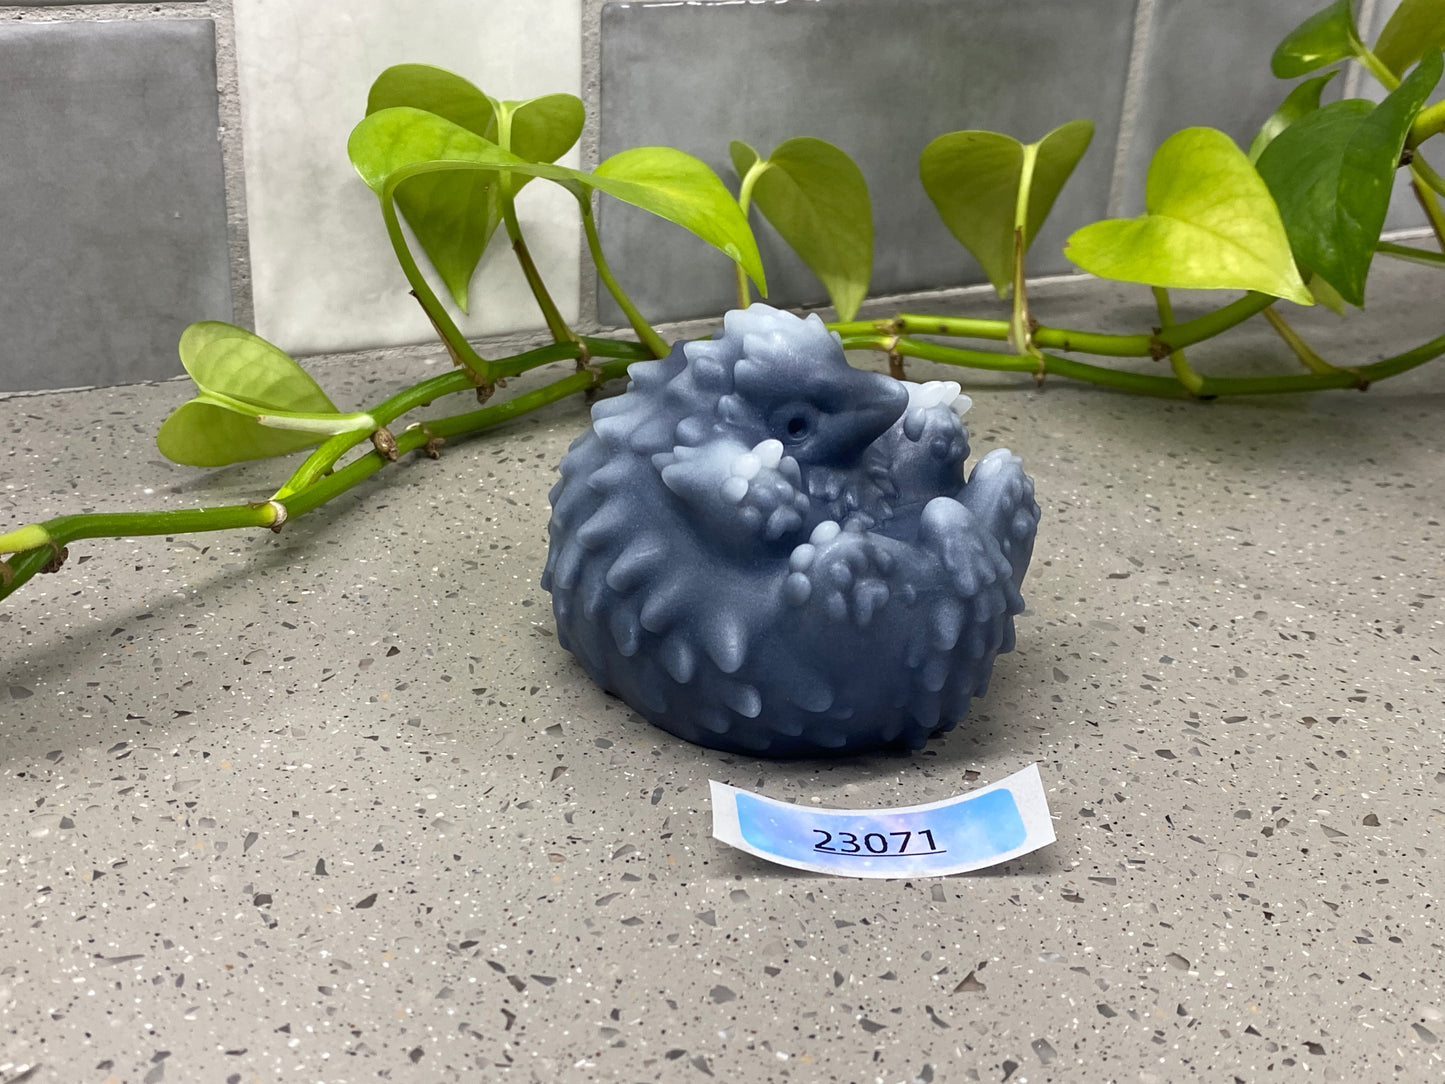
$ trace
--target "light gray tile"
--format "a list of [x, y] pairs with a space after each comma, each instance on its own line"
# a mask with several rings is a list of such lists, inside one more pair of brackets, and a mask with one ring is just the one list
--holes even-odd
[[[783, 3], [612, 3], [602, 9], [600, 152], [603, 158], [630, 146], [673, 145], [701, 157], [736, 187], [727, 152], [729, 140], [744, 139], [765, 155], [786, 138], [808, 135], [834, 142], [860, 162], [873, 194], [876, 231], [873, 294], [983, 282], [980, 269], [942, 227], [917, 177], [918, 154], [933, 137], [953, 130], [989, 127], [1031, 142], [1065, 120], [1088, 115], [1098, 124], [1094, 143], [1035, 244], [1030, 266], [1036, 274], [1070, 269], [1060, 250], [1070, 230], [1105, 213], [1133, 25], [1135, 0], [1016, 0], [1010, 4], [944, 0], [795, 0]], [[620, 279], [649, 319], [677, 318], [715, 313], [731, 305], [734, 295], [729, 261], [681, 230], [630, 207], [604, 201], [599, 222], [606, 253]], [[825, 301], [821, 286], [798, 262], [780, 256], [781, 243], [764, 224], [758, 229], [776, 303], [797, 304]], [[602, 320], [621, 319], [609, 296], [598, 294]]]
[[[364, 116], [370, 83], [387, 67], [420, 62], [451, 69], [495, 98], [521, 100], [553, 92], [581, 93], [581, 0], [463, 0], [354, 0], [342, 5], [303, 0], [234, 0], [237, 64], [244, 137], [248, 231], [257, 332], [290, 352], [316, 353], [438, 341], [435, 331], [414, 299], [388, 241], [377, 199], [356, 174], [346, 155], [347, 136]], [[561, 187], [547, 182], [529, 185], [518, 197], [517, 212], [532, 256], [565, 319], [574, 320], [578, 308], [581, 236], [575, 199]], [[462, 331], [472, 337], [542, 329], [546, 323], [500, 230], [472, 279], [470, 315], [457, 319]], [[560, 160], [566, 167], [579, 164], [575, 149]], [[447, 295], [434, 276], [432, 286]]]
[[199, 319], [229, 319], [231, 310], [225, 203], [219, 144], [213, 25], [210, 20], [151, 20], [134, 22], [0, 23], [0, 218], [0, 329], [0, 390], [108, 384], [172, 376], [180, 372], [175, 343], [186, 324]]
[[[1277, 44], [1296, 26], [1323, 6], [1321, 0], [1206, 0], [1156, 0], [1150, 25], [1138, 109], [1129, 141], [1116, 212], [1127, 217], [1143, 213], [1146, 171], [1156, 148], [1172, 134], [1185, 127], [1206, 126], [1222, 129], [1246, 149], [1261, 125], [1274, 112], [1293, 84], [1276, 78], [1270, 70], [1270, 58]], [[1327, 87], [1327, 96], [1339, 97], [1342, 75]]]

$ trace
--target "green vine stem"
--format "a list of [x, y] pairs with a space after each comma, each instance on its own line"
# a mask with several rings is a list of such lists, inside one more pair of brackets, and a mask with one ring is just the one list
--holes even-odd
[[[1227, 396], [1290, 393], [1359, 387], [1362, 379], [1370, 383], [1403, 373], [1445, 354], [1445, 333], [1418, 347], [1368, 365], [1337, 369], [1330, 373], [1305, 373], [1252, 377], [1211, 377], [1199, 373], [1199, 390], [1194, 394], [1174, 377], [1124, 371], [1045, 353], [1043, 359], [1046, 373], [1127, 392], [1166, 398], [1215, 398]], [[1036, 374], [1039, 364], [1037, 360], [1009, 353], [967, 349], [875, 332], [842, 336], [844, 349], [865, 349], [969, 368]]]
[[[1182, 347], [1171, 348], [1168, 356], [1175, 376], [1193, 395], [1199, 395], [1202, 384], [1202, 378], [1188, 363]], [[1172, 305], [1167, 289], [1155, 286], [1151, 288], [1161, 320], [1161, 333], [1174, 325]]]
[[1356, 58], [1366, 69], [1369, 73], [1389, 91], [1393, 91], [1399, 86], [1400, 80], [1357, 36], [1352, 25], [1350, 35], [1350, 44]]
[[[1030, 332], [1033, 344], [1041, 348], [1116, 357], [1163, 357], [1171, 350], [1183, 348], [1213, 337], [1258, 314], [1277, 300], [1269, 295], [1252, 292], [1217, 310], [1152, 334], [1119, 335], [1076, 331], [1039, 325]], [[830, 328], [845, 337], [880, 333], [886, 335], [932, 335], [1008, 341], [1011, 321], [925, 315], [905, 313], [890, 319], [829, 324]]]
[[[0, 599], [8, 596], [39, 572], [59, 567], [71, 542], [98, 537], [135, 537], [249, 528], [280, 529], [286, 523], [336, 498], [408, 452], [434, 448], [436, 441], [469, 436], [624, 375], [628, 365], [646, 355], [634, 344], [592, 339], [591, 346], [616, 349], [622, 356], [570, 375], [504, 402], [410, 426], [396, 438], [394, 451], [387, 455], [375, 449], [332, 471], [317, 468], [329, 458], [331, 465], [346, 451], [335, 437], [311, 455], [280, 492], [288, 495], [257, 503], [178, 510], [63, 515], [0, 535], [0, 552], [13, 551], [13, 556], [0, 563]], [[396, 416], [444, 392], [448, 381], [470, 387], [462, 373], [451, 373], [423, 382], [385, 401], [370, 413], [378, 417]], [[557, 357], [537, 358], [544, 351], [568, 350], [579, 356], [583, 344], [559, 344], [531, 352], [533, 365], [522, 365], [523, 354], [512, 360], [519, 372]]]
[[[1263, 314], [1271, 326], [1301, 362], [1310, 372], [1318, 374], [1332, 373], [1340, 370], [1320, 356], [1274, 307], [1270, 307]], [[1368, 386], [1368, 382], [1355, 369], [1359, 387], [1363, 390]]]
[[[624, 375], [631, 362], [657, 356], [647, 345], [609, 339], [585, 338], [579, 343], [552, 344], [491, 364], [495, 377], [512, 376], [550, 362], [586, 356], [611, 358], [505, 402], [411, 426], [398, 437], [390, 454], [375, 449], [338, 468], [339, 458], [367, 437], [349, 432], [331, 437], [310, 455], [272, 499], [264, 502], [199, 509], [65, 515], [0, 535], [0, 551], [14, 554], [0, 564], [0, 599], [8, 596], [39, 572], [59, 567], [71, 542], [94, 537], [125, 537], [263, 527], [274, 530], [358, 485], [403, 453], [434, 448], [437, 441], [471, 435]], [[936, 332], [937, 317], [902, 317], [854, 326], [843, 337], [844, 348], [877, 350], [897, 356], [990, 370], [1049, 374], [1129, 392], [1171, 398], [1290, 393], [1357, 387], [1408, 371], [1445, 353], [1445, 334], [1407, 352], [1365, 366], [1261, 377], [1210, 377], [1199, 374], [1192, 389], [1176, 378], [1117, 370], [1044, 353], [1039, 358], [937, 344], [890, 333], [894, 325], [921, 320], [923, 333]], [[453, 371], [426, 380], [384, 401], [368, 412], [381, 426], [442, 396], [471, 388], [469, 373]], [[1208, 315], [1214, 319], [1245, 304], [1258, 304], [1256, 294]], [[1166, 329], [1162, 334], [1176, 348], [1180, 332], [1199, 320]], [[1142, 343], [1157, 343], [1155, 337], [1137, 336]]]
[[489, 363], [473, 349], [427, 282], [408, 246], [400, 222], [395, 201], [397, 187], [412, 176], [458, 168], [458, 164], [428, 162], [405, 168], [388, 176], [380, 200], [384, 223], [395, 255], [412, 290], [455, 363], [471, 373], [475, 384], [480, 387], [488, 387], [495, 381]]
[[1426, 107], [1419, 112], [1412, 124], [1406, 146], [1415, 147], [1445, 130], [1445, 100]]
[[1445, 250], [1445, 214], [1435, 192], [1422, 180], [1413, 163], [1411, 167], [1411, 186], [1430, 223], [1438, 244]]
[[1438, 195], [1445, 195], [1445, 179], [1426, 161], [1417, 155], [1412, 161], [1410, 166], [1413, 177], [1417, 177]]
[[[597, 357], [617, 358], [627, 363], [652, 358], [652, 354], [638, 344], [617, 340], [585, 337], [577, 341], [551, 344], [493, 363], [496, 379], [508, 379], [550, 362]], [[384, 427], [405, 414], [446, 395], [469, 389], [473, 386], [468, 375], [460, 371], [451, 371], [421, 382], [385, 400], [370, 412], [379, 427]], [[369, 434], [345, 433], [329, 439], [312, 452], [282, 488], [275, 493], [274, 499], [285, 501], [314, 484], [333, 469], [336, 462], [351, 448], [368, 439]]]
[[1424, 249], [1387, 242], [1379, 242], [1376, 246], [1376, 252], [1399, 259], [1434, 267], [1445, 267], [1445, 254]]
[[566, 323], [547, 289], [523, 236], [509, 188], [503, 191], [503, 218], [511, 243], [514, 255], [539, 306], [549, 331], [557, 342], [571, 341], [575, 342], [580, 340]]
[[636, 307], [617, 281], [603, 253], [592, 210], [590, 194], [583, 193], [578, 195], [586, 238], [599, 278], [627, 317], [632, 328], [639, 338], [653, 353], [656, 358], [663, 358], [670, 349]]

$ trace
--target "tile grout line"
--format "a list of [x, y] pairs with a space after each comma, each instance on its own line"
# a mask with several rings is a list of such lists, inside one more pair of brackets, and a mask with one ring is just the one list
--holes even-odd
[[[579, 142], [580, 169], [590, 170], [597, 166], [600, 155], [601, 83], [601, 14], [605, 0], [582, 0], [580, 13], [581, 81], [580, 89], [585, 111], [584, 127]], [[578, 329], [594, 333], [599, 329], [598, 279], [585, 238], [579, 230], [580, 267], [578, 285]], [[593, 195], [594, 214], [599, 196]]]
[[1117, 140], [1107, 207], [1109, 217], [1121, 217], [1125, 212], [1122, 206], [1124, 181], [1127, 174], [1129, 157], [1136, 128], [1145, 77], [1145, 64], [1150, 41], [1155, 5], [1155, 0], [1138, 0], [1135, 15], [1134, 28]]
[[239, 68], [234, 16], [234, 0], [211, 0], [212, 17], [215, 28], [215, 50], [218, 103], [219, 137], [226, 210], [233, 322], [254, 331], [255, 312], [251, 273], [243, 128], [239, 81]]

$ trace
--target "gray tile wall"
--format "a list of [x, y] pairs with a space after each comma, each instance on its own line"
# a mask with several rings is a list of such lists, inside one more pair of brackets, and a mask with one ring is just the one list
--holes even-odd
[[179, 333], [194, 319], [229, 319], [232, 311], [226, 208], [219, 142], [214, 27], [206, 18], [49, 23], [0, 22], [0, 280], [0, 391], [120, 383], [176, 375]]
[[[811, 134], [836, 142], [859, 160], [872, 187], [877, 225], [874, 294], [902, 293], [981, 282], [980, 270], [942, 228], [916, 177], [919, 151], [937, 134], [966, 127], [996, 128], [1030, 141], [1075, 115], [1096, 121], [1096, 139], [1035, 246], [1030, 266], [1035, 275], [1069, 271], [1059, 247], [1071, 228], [1104, 214], [1138, 214], [1149, 156], [1166, 135], [1189, 124], [1213, 124], [1245, 142], [1288, 88], [1267, 74], [1268, 55], [1278, 38], [1324, 0], [668, 0], [584, 0], [582, 62], [595, 150], [603, 157], [634, 144], [669, 143], [700, 155], [734, 184], [726, 144], [741, 137], [765, 153], [786, 137]], [[224, 163], [216, 135], [223, 116], [239, 116], [245, 81], [230, 50], [232, 4], [250, 4], [248, 18], [267, 17], [251, 0], [181, 0], [164, 6], [0, 0], [0, 270], [0, 392], [159, 378], [178, 374], [175, 337], [192, 320], [250, 314], [244, 181], [234, 135]], [[733, 300], [731, 267], [707, 246], [631, 207], [603, 202], [600, 227], [615, 269], [648, 315], [658, 320], [715, 314]], [[777, 303], [821, 304], [824, 291], [759, 219], [758, 228]], [[372, 0], [348, 15], [348, 34], [365, 42], [404, 12], [406, 0]], [[610, 299], [588, 288], [580, 302], [582, 327], [621, 323]], [[1396, 229], [1424, 222], [1412, 198], [1401, 192], [1388, 225]], [[1397, 0], [1363, 0], [1361, 15], [1374, 32]], [[268, 119], [248, 116], [243, 138], [259, 142]], [[326, 192], [298, 192], [323, 215]], [[481, 55], [472, 77], [488, 77]]]
[[[638, 145], [668, 144], [698, 155], [736, 185], [728, 154], [729, 139], [744, 139], [764, 155], [785, 138], [810, 135], [835, 143], [856, 159], [868, 180], [876, 211], [874, 293], [897, 293], [984, 281], [980, 269], [943, 228], [918, 179], [918, 156], [932, 137], [961, 128], [991, 128], [1031, 141], [1082, 113], [1097, 120], [1095, 141], [1035, 246], [1034, 273], [1067, 271], [1060, 249], [1068, 232], [1106, 212], [1133, 29], [1135, 0], [1012, 0], [1008, 3], [947, 0], [811, 0], [803, 3], [612, 3], [602, 10], [600, 156]], [[718, 312], [735, 296], [728, 262], [665, 223], [625, 205], [604, 203], [598, 219], [605, 250], [624, 286], [643, 311], [678, 318]], [[818, 303], [826, 297], [807, 269], [787, 260], [772, 287], [772, 300], [785, 304]], [[766, 226], [760, 229], [769, 266], [777, 268], [780, 245]], [[621, 319], [608, 297], [598, 297], [602, 320]]]

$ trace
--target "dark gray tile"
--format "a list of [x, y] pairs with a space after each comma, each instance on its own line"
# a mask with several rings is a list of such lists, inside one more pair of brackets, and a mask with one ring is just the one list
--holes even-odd
[[[1276, 78], [1270, 71], [1270, 58], [1277, 44], [1296, 26], [1323, 6], [1323, 0], [1207, 0], [1157, 0], [1153, 7], [1136, 120], [1130, 135], [1116, 213], [1127, 216], [1143, 213], [1146, 170], [1155, 150], [1167, 137], [1185, 127], [1206, 126], [1222, 129], [1247, 149], [1258, 129], [1285, 97], [1293, 84]], [[1327, 96], [1339, 97], [1343, 76], [1337, 77], [1327, 89]]]
[[[1035, 244], [1029, 267], [1035, 274], [1069, 270], [1060, 248], [1070, 230], [1105, 213], [1132, 33], [1135, 0], [1014, 0], [1008, 3], [950, 0], [816, 0], [732, 3], [612, 3], [602, 9], [600, 153], [604, 158], [629, 146], [673, 145], [705, 159], [736, 187], [727, 149], [730, 139], [744, 139], [765, 155], [786, 138], [808, 135], [834, 142], [860, 162], [873, 194], [876, 231], [873, 294], [984, 282], [982, 272], [939, 222], [917, 176], [918, 155], [933, 137], [957, 129], [989, 127], [1032, 142], [1063, 121], [1086, 115], [1098, 124], [1095, 140]], [[599, 219], [605, 250], [620, 279], [649, 318], [677, 318], [715, 313], [732, 304], [734, 286], [728, 261], [680, 230], [633, 208], [605, 201]], [[779, 256], [781, 244], [765, 224], [758, 228], [776, 304], [801, 304], [826, 300], [820, 285], [799, 263]], [[598, 298], [602, 320], [620, 321], [620, 315], [604, 292]]]
[[173, 376], [180, 371], [175, 342], [188, 322], [231, 317], [225, 199], [219, 145], [213, 23], [209, 20], [151, 20], [131, 22], [0, 23], [0, 248], [0, 391], [105, 384]]

